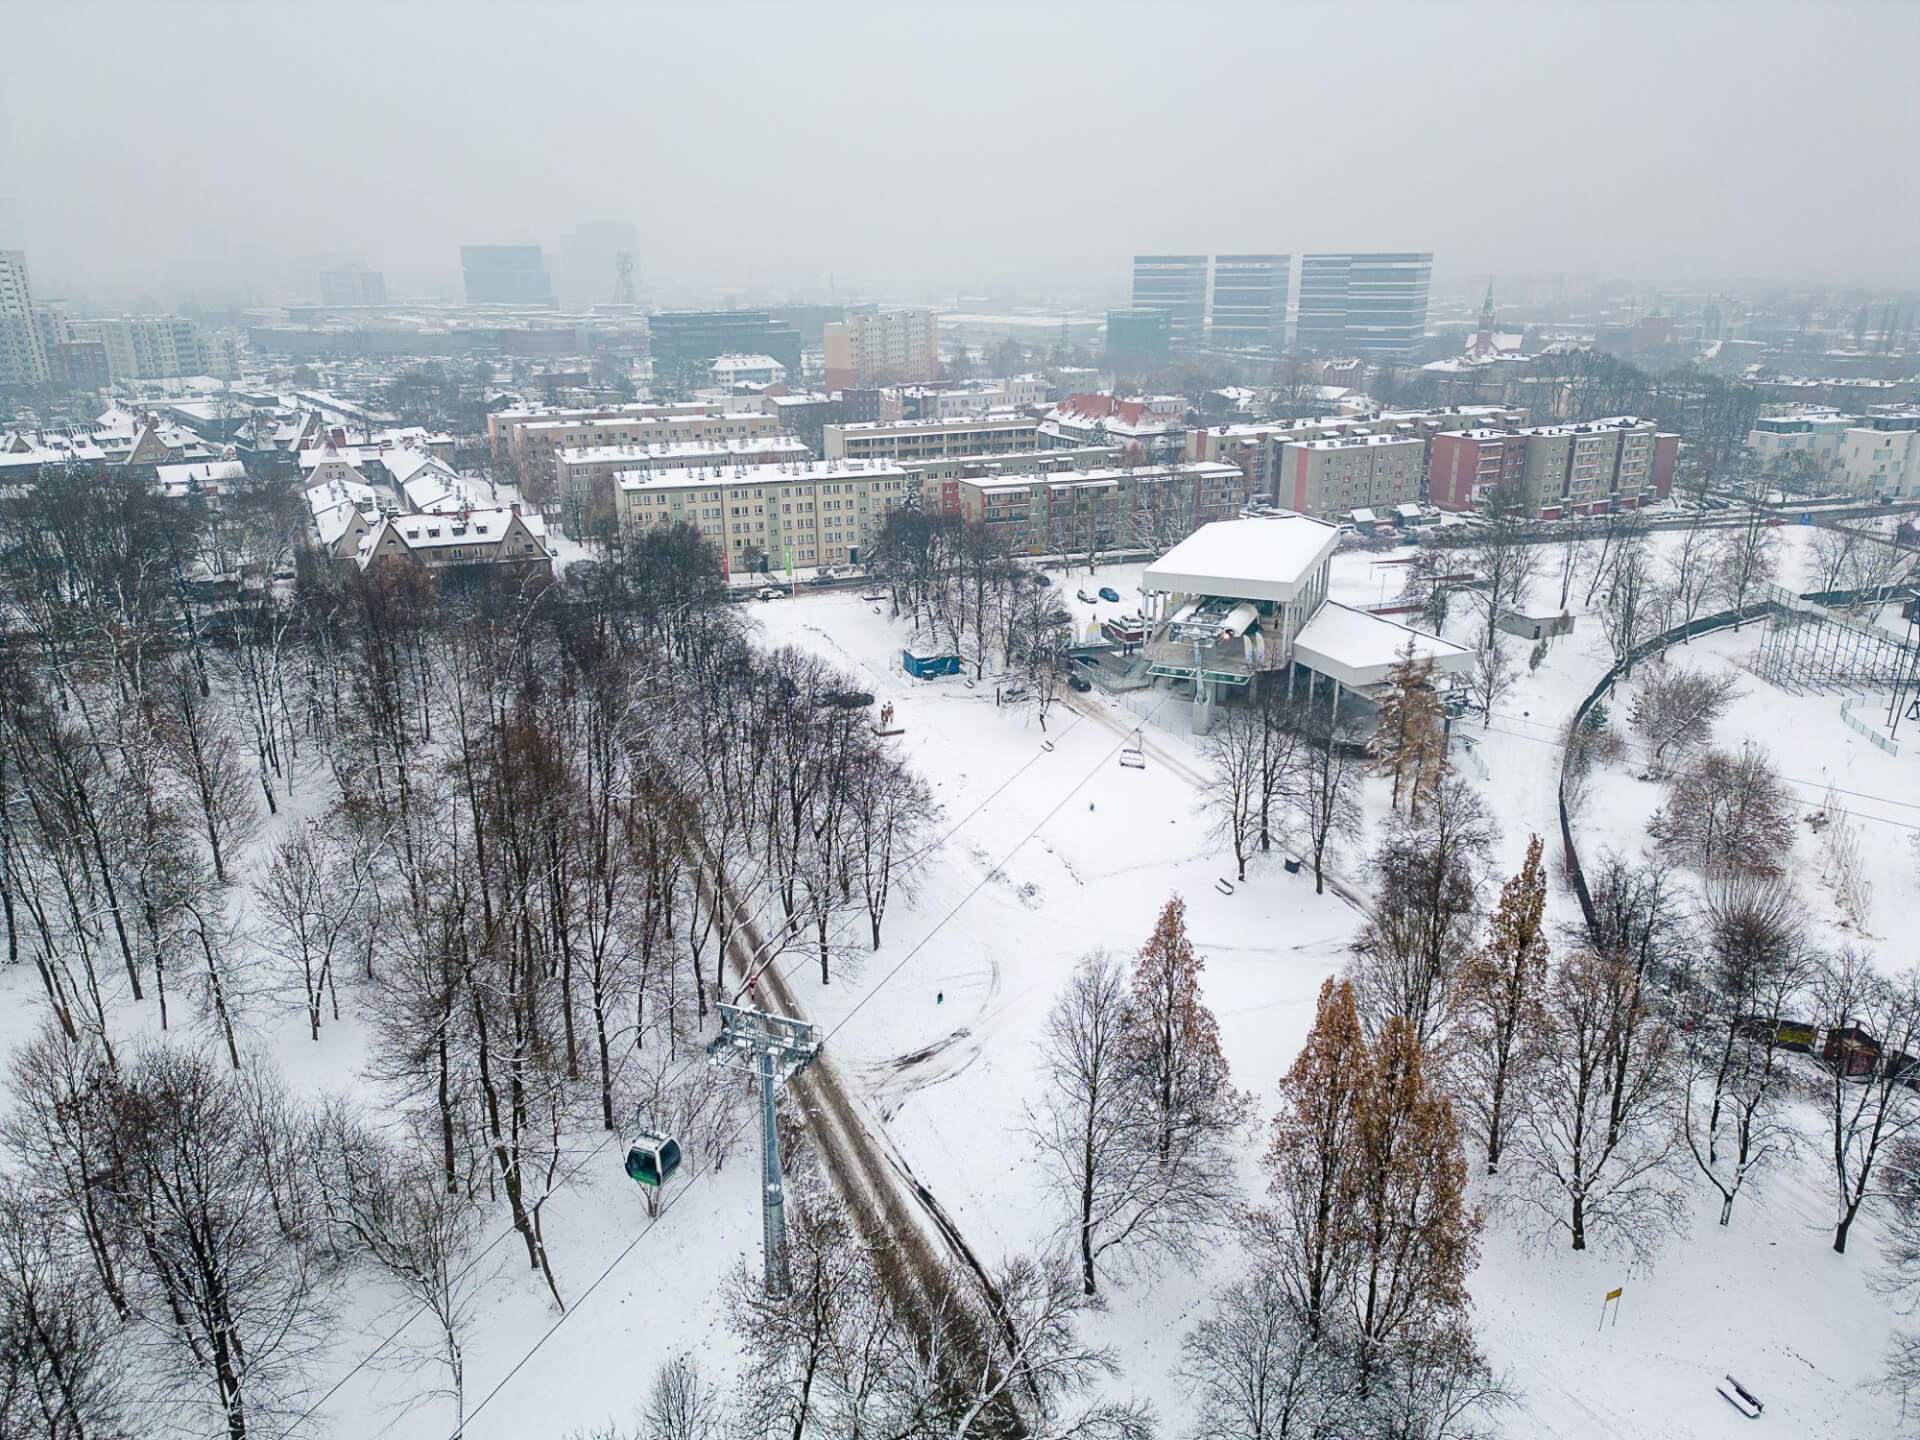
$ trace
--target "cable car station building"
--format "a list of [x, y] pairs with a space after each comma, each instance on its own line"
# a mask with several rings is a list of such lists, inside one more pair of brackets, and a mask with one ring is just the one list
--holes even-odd
[[1471, 651], [1376, 615], [1328, 600], [1330, 564], [1340, 535], [1336, 527], [1299, 514], [1287, 513], [1206, 524], [1145, 569], [1141, 585], [1149, 635], [1144, 653], [1151, 677], [1192, 684], [1195, 733], [1207, 733], [1216, 703], [1236, 689], [1278, 684], [1315, 702], [1323, 679], [1335, 714], [1344, 693], [1370, 700], [1412, 638], [1415, 656], [1433, 659], [1436, 680], [1465, 673], [1473, 665]]

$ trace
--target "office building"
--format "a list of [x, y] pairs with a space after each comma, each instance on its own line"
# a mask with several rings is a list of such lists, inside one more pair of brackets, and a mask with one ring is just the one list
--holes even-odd
[[1411, 358], [1425, 333], [1432, 253], [1319, 253], [1302, 257], [1296, 347], [1304, 352], [1334, 356], [1357, 356], [1370, 360], [1403, 360]]
[[1131, 302], [1134, 309], [1160, 309], [1169, 315], [1169, 345], [1175, 352], [1197, 348], [1204, 338], [1208, 281], [1208, 257], [1204, 255], [1143, 255], [1134, 257]]
[[616, 481], [616, 512], [622, 533], [630, 537], [675, 524], [691, 524], [718, 550], [729, 575], [858, 562], [870, 550], [890, 511], [906, 503], [911, 481], [899, 465], [884, 461], [816, 461], [746, 470], [675, 469], [621, 474]]
[[1110, 364], [1137, 364], [1164, 360], [1169, 353], [1171, 330], [1170, 312], [1158, 309], [1108, 310], [1106, 317], [1106, 353]]
[[1883, 405], [1869, 407], [1869, 413], [1844, 432], [1839, 455], [1840, 481], [1848, 493], [1862, 497], [1883, 497], [1889, 500], [1920, 498], [1920, 406]]
[[1285, 254], [1221, 255], [1214, 257], [1210, 310], [1209, 342], [1213, 347], [1233, 349], [1278, 349], [1284, 338], [1291, 256]]
[[50, 377], [48, 357], [41, 327], [35, 313], [25, 253], [17, 250], [0, 250], [0, 385], [30, 385], [46, 383]]
[[322, 271], [320, 275], [321, 304], [329, 308], [379, 306], [387, 303], [385, 282], [382, 272], [357, 264], [348, 264]]
[[547, 305], [554, 304], [554, 293], [543, 255], [538, 245], [475, 245], [461, 247], [465, 296], [468, 304]]
[[936, 313], [927, 307], [852, 313], [823, 327], [825, 387], [828, 391], [903, 383], [923, 383], [939, 378], [938, 330]]
[[801, 346], [799, 332], [789, 323], [773, 320], [766, 311], [724, 310], [716, 311], [661, 311], [649, 317], [650, 349], [656, 382], [674, 385], [704, 384], [711, 361], [725, 354], [760, 354], [770, 356], [797, 378], [801, 372]]

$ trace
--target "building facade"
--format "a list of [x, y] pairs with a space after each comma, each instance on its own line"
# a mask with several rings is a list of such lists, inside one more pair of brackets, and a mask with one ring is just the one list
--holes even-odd
[[720, 355], [732, 353], [766, 354], [781, 363], [792, 377], [801, 375], [801, 344], [799, 332], [789, 323], [773, 320], [767, 311], [726, 310], [718, 311], [660, 311], [649, 317], [650, 350], [656, 378], [676, 385], [703, 376], [709, 363]]
[[621, 532], [629, 538], [673, 524], [690, 524], [718, 549], [729, 575], [857, 563], [871, 548], [890, 511], [906, 504], [912, 482], [900, 466], [889, 462], [811, 462], [729, 472], [677, 469], [622, 474], [617, 481], [617, 513]]
[[1316, 253], [1303, 256], [1299, 288], [1299, 309], [1295, 344], [1299, 350], [1322, 355], [1354, 355], [1373, 360], [1404, 360], [1411, 357], [1424, 336], [1432, 265], [1432, 252], [1383, 252], [1379, 253]]
[[1203, 342], [1206, 317], [1209, 263], [1207, 255], [1138, 255], [1133, 262], [1131, 301], [1133, 309], [1158, 309], [1169, 314], [1168, 342], [1174, 351], [1196, 348]]
[[115, 381], [201, 375], [231, 375], [236, 368], [233, 347], [204, 332], [196, 323], [182, 316], [126, 316], [108, 320], [76, 322], [71, 326], [76, 339], [101, 341], [110, 377]]
[[49, 361], [41, 327], [35, 312], [25, 252], [16, 250], [0, 250], [0, 385], [33, 385], [46, 383], [50, 379]]
[[844, 320], [828, 323], [822, 328], [826, 390], [904, 383], [923, 383], [939, 377], [938, 321], [934, 311], [925, 307], [850, 313]]
[[1660, 434], [1652, 421], [1623, 416], [1578, 423], [1532, 427], [1514, 432], [1526, 449], [1517, 498], [1524, 511], [1544, 519], [1596, 515], [1634, 509], [1670, 493], [1678, 436]]
[[1181, 540], [1205, 523], [1238, 515], [1246, 500], [1244, 480], [1235, 466], [1184, 462], [1178, 464], [1055, 470], [1042, 474], [956, 480], [956, 511], [969, 522], [982, 524], [1011, 554], [1087, 554], [1111, 550], [1163, 549]]
[[470, 304], [552, 305], [554, 294], [543, 254], [538, 246], [473, 245], [461, 247], [465, 299]]
[[1757, 417], [1745, 443], [1747, 448], [1763, 466], [1776, 470], [1799, 461], [1813, 476], [1832, 476], [1842, 469], [1841, 449], [1848, 430], [1862, 424], [1862, 418], [1826, 407], [1794, 407], [1785, 413]]
[[1114, 362], [1135, 364], [1163, 361], [1169, 353], [1171, 340], [1171, 314], [1166, 309], [1137, 309], [1108, 310], [1106, 317], [1106, 353]]
[[1422, 438], [1366, 434], [1323, 439], [1290, 441], [1283, 445], [1278, 460], [1278, 503], [1297, 512], [1320, 519], [1334, 519], [1360, 508], [1376, 509], [1419, 501], [1425, 479], [1426, 443]]
[[1284, 338], [1291, 260], [1288, 254], [1222, 255], [1214, 257], [1212, 290], [1209, 308], [1209, 342], [1213, 347], [1233, 349], [1278, 349]]
[[822, 433], [825, 457], [830, 460], [868, 460], [886, 458], [914, 461], [1030, 451], [1040, 448], [1038, 421], [1023, 416], [993, 414], [944, 420], [826, 424]]
[[1855, 496], [1894, 499], [1920, 498], [1920, 406], [1875, 406], [1870, 413], [1844, 432], [1840, 452], [1839, 476], [1846, 490]]

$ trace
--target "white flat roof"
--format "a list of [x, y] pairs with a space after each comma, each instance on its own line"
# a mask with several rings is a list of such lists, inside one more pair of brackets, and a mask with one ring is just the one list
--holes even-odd
[[1310, 669], [1329, 676], [1350, 688], [1367, 688], [1382, 682], [1412, 639], [1416, 658], [1432, 658], [1437, 674], [1461, 674], [1472, 666], [1473, 654], [1464, 648], [1373, 614], [1327, 601], [1303, 628], [1295, 640], [1295, 657]]
[[1294, 598], [1303, 582], [1336, 549], [1338, 528], [1296, 513], [1216, 522], [1205, 525], [1144, 570], [1141, 587], [1148, 592], [1192, 594], [1284, 602]]

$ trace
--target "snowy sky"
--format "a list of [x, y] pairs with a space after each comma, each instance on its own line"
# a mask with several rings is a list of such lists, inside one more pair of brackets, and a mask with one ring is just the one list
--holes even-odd
[[574, 224], [603, 217], [638, 225], [643, 298], [799, 293], [827, 286], [912, 299], [995, 292], [1015, 301], [1047, 287], [1121, 291], [1135, 250], [1432, 249], [1439, 284], [1474, 290], [1486, 275], [1597, 275], [1680, 285], [1772, 278], [1881, 283], [1920, 282], [1920, 200], [1911, 149], [1920, 113], [1911, 72], [1920, 6], [1901, 0], [1796, 5], [1743, 0], [1636, 3], [1166, 3], [962, 0], [933, 3], [485, 4], [482, 0], [10, 1], [0, 102], [0, 248], [26, 248], [41, 293], [139, 293], [172, 302], [187, 285], [312, 286], [320, 263], [357, 258], [386, 271], [395, 294], [457, 294], [461, 242], [558, 241]]

